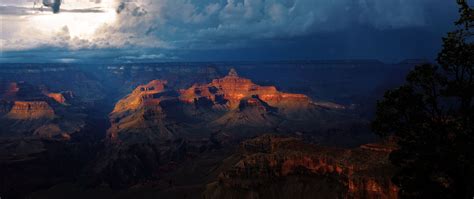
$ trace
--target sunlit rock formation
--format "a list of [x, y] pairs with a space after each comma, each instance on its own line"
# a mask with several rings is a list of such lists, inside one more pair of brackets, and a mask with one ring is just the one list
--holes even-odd
[[16, 83], [18, 82], [2, 83], [1, 85], [2, 89], [0, 89], [0, 99], [3, 101], [2, 112], [6, 113], [4, 118], [8, 119], [19, 120], [30, 120], [47, 119], [51, 119], [55, 117], [55, 113], [53, 109], [48, 102], [48, 96], [43, 94], [40, 89], [24, 82]]
[[237, 108], [242, 100], [248, 98], [257, 98], [272, 106], [284, 106], [289, 109], [294, 108], [306, 108], [311, 104], [311, 100], [307, 96], [300, 94], [292, 94], [280, 92], [273, 86], [260, 86], [255, 84], [249, 79], [239, 77], [237, 73], [234, 69], [231, 69], [228, 75], [219, 79], [214, 79], [210, 84], [196, 84], [185, 90], [181, 90], [180, 100], [189, 103], [194, 103], [200, 100], [206, 99], [211, 101], [213, 105], [225, 105], [228, 109], [233, 110]]
[[295, 138], [279, 137], [271, 135], [265, 135], [260, 137], [246, 141], [241, 144], [239, 154], [233, 155], [240, 159], [230, 168], [220, 174], [216, 182], [209, 184], [204, 194], [205, 198], [340, 198], [368, 198], [393, 199], [398, 198], [396, 186], [391, 183], [391, 176], [394, 171], [388, 160], [389, 151], [394, 147], [384, 144], [377, 147], [387, 149], [387, 151], [373, 150], [369, 147], [363, 147], [352, 149], [343, 149], [320, 147], [305, 143]]
[[159, 102], [153, 95], [163, 92], [168, 81], [154, 80], [145, 85], [141, 85], [134, 89], [133, 92], [124, 98], [117, 102], [111, 115], [118, 113], [122, 113], [128, 111], [132, 111], [151, 103], [155, 102]]
[[333, 111], [343, 110], [343, 106], [327, 102], [315, 103], [306, 95], [280, 92], [273, 86], [260, 86], [245, 78], [239, 77], [235, 70], [231, 69], [228, 75], [222, 78], [216, 79], [207, 84], [195, 84], [189, 88], [176, 92], [166, 88], [167, 81], [154, 80], [145, 85], [141, 85], [134, 89], [132, 93], [117, 102], [114, 109], [109, 117], [112, 125], [108, 132], [108, 137], [115, 141], [118, 136], [132, 137], [138, 139], [142, 137], [153, 137], [171, 140], [180, 137], [193, 137], [193, 132], [200, 131], [199, 137], [208, 137], [209, 133], [217, 132], [216, 136], [226, 139], [238, 139], [251, 136], [277, 128], [306, 129], [309, 125], [315, 126], [314, 121], [318, 121], [322, 124], [328, 124], [327, 120], [334, 120], [341, 115]]
[[175, 133], [180, 132], [180, 127], [172, 119], [168, 118], [168, 113], [164, 111], [164, 107], [170, 107], [170, 103], [174, 103], [177, 99], [173, 92], [166, 90], [167, 81], [153, 80], [147, 84], [138, 86], [133, 92], [117, 102], [114, 109], [109, 115], [111, 126], [107, 132], [107, 145], [105, 150], [95, 164], [94, 171], [99, 178], [115, 188], [120, 188], [129, 186], [142, 180], [156, 177], [157, 171], [159, 167], [166, 164], [171, 161], [176, 161], [183, 157], [185, 153], [187, 142], [177, 137]]
[[[109, 117], [112, 125], [108, 132], [108, 137], [112, 140], [117, 140], [117, 136], [122, 135], [130, 138], [133, 136], [140, 140], [140, 136], [157, 136], [166, 139], [171, 139], [173, 135], [171, 131], [165, 124], [165, 114], [162, 109], [162, 101], [171, 100], [175, 99], [175, 97], [166, 95], [165, 90], [166, 81], [154, 80], [147, 84], [139, 86], [130, 94], [118, 102]], [[140, 135], [134, 135], [134, 133], [138, 133]]]
[[47, 102], [43, 101], [14, 101], [12, 107], [6, 116], [8, 119], [21, 120], [47, 119], [51, 119], [54, 118], [55, 114], [53, 109], [52, 108]]
[[[84, 126], [83, 115], [66, 103], [66, 97], [61, 93], [48, 92], [44, 86], [34, 86], [25, 82], [4, 82], [0, 84], [0, 123], [2, 126], [2, 130], [0, 133], [0, 137], [38, 137], [52, 139], [70, 139], [70, 135], [81, 130]], [[73, 95], [69, 92], [63, 92], [67, 94], [67, 98]]]

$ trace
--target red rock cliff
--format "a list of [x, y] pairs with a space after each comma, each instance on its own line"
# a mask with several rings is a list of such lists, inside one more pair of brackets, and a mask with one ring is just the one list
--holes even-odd
[[[163, 114], [161, 110], [160, 103], [165, 97], [158, 95], [163, 92], [168, 81], [154, 80], [147, 84], [138, 86], [133, 92], [118, 102], [116, 104], [113, 111], [109, 115], [111, 126], [107, 132], [108, 136], [111, 140], [115, 140], [120, 132], [131, 131], [150, 132], [156, 130], [154, 127], [159, 126], [158, 129], [161, 128], [160, 123]], [[149, 119], [153, 117], [156, 119]]]
[[[294, 138], [285, 138], [266, 135], [254, 139], [243, 142], [239, 153], [240, 159], [232, 168], [221, 173], [217, 182], [209, 184], [205, 194], [206, 198], [247, 198], [253, 194], [261, 198], [276, 198], [270, 192], [282, 193], [277, 198], [313, 198], [317, 196], [343, 198], [364, 198], [394, 199], [398, 198], [398, 188], [390, 182], [393, 169], [388, 160], [389, 152], [364, 148], [348, 149], [340, 149], [320, 147], [304, 143]], [[306, 193], [301, 197], [295, 195], [286, 197], [284, 191], [299, 193]], [[323, 186], [333, 187], [333, 190], [317, 189]], [[302, 187], [316, 187], [308, 190]]]
[[6, 116], [10, 119], [26, 120], [33, 119], [50, 119], [54, 117], [55, 115], [54, 111], [49, 104], [43, 101], [15, 101], [11, 109]]
[[66, 104], [66, 99], [63, 95], [62, 93], [46, 93], [44, 94], [58, 103], [63, 104], [63, 105]]
[[157, 102], [153, 96], [154, 95], [164, 91], [167, 81], [158, 80], [154, 80], [145, 85], [141, 85], [134, 89], [133, 92], [124, 98], [117, 102], [112, 113], [112, 114], [117, 113], [133, 110], [135, 110], [144, 105], [152, 103]]
[[253, 96], [257, 96], [262, 100], [272, 106], [286, 105], [301, 106], [305, 106], [310, 103], [309, 97], [301, 94], [292, 94], [279, 92], [274, 86], [260, 86], [255, 84], [249, 79], [239, 77], [237, 73], [233, 68], [228, 75], [219, 79], [215, 79], [210, 83], [201, 85], [197, 84], [185, 90], [181, 90], [181, 94], [180, 99], [185, 102], [191, 103], [201, 98], [206, 98], [212, 101], [216, 104], [221, 103], [225, 103], [231, 110], [237, 108], [241, 100], [245, 98], [249, 98]]

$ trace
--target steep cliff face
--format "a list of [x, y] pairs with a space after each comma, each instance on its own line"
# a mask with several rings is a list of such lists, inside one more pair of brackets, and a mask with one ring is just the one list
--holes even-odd
[[[166, 120], [166, 115], [162, 108], [162, 104], [173, 100], [176, 97], [169, 96], [165, 89], [167, 81], [153, 80], [147, 84], [138, 86], [133, 92], [118, 102], [109, 117], [112, 125], [108, 131], [108, 138], [113, 141], [126, 140], [130, 143], [132, 139], [137, 139], [137, 141], [151, 139], [151, 140], [160, 138], [163, 139], [172, 139], [173, 135], [172, 124]], [[122, 136], [120, 140], [118, 136]]]
[[153, 100], [156, 99], [154, 95], [163, 92], [168, 81], [154, 80], [145, 85], [141, 85], [134, 89], [132, 93], [128, 95], [124, 98], [117, 102], [110, 116], [114, 116], [114, 114], [137, 110], [147, 104], [151, 105], [154, 103], [159, 103], [159, 100]]
[[20, 120], [28, 120], [51, 119], [55, 117], [55, 112], [51, 106], [49, 101], [49, 97], [42, 92], [41, 89], [30, 84], [23, 82], [9, 82], [0, 84], [2, 88], [0, 91], [0, 98], [3, 102], [2, 108], [2, 112], [6, 113], [4, 117], [5, 119]]
[[[396, 186], [391, 183], [391, 177], [393, 169], [388, 160], [388, 151], [372, 150], [368, 147], [364, 147], [352, 149], [341, 149], [320, 147], [304, 143], [297, 139], [265, 135], [260, 137], [246, 141], [241, 144], [240, 151], [236, 156], [241, 158], [233, 167], [220, 174], [216, 182], [209, 184], [204, 194], [205, 198], [313, 198], [317, 197], [326, 198], [380, 198], [393, 199], [398, 198]], [[379, 149], [384, 147], [380, 144]]]
[[185, 102], [189, 103], [193, 103], [203, 98], [211, 101], [213, 105], [225, 105], [229, 110], [233, 110], [239, 107], [241, 100], [248, 98], [257, 98], [272, 106], [278, 107], [295, 108], [302, 107], [306, 108], [311, 105], [311, 100], [307, 96], [300, 94], [292, 94], [279, 92], [274, 86], [260, 86], [255, 84], [249, 79], [239, 77], [237, 72], [232, 68], [228, 75], [219, 79], [214, 79], [210, 84], [196, 84], [185, 90], [180, 90], [181, 94], [180, 99]]
[[133, 92], [117, 102], [113, 110], [109, 115], [111, 126], [107, 131], [107, 139], [106, 148], [95, 163], [94, 170], [95, 175], [98, 176], [100, 181], [106, 182], [111, 186], [115, 188], [123, 188], [148, 179], [153, 179], [157, 177], [159, 167], [165, 165], [171, 161], [176, 161], [183, 157], [186, 150], [187, 142], [177, 137], [176, 133], [181, 132], [181, 128], [168, 116], [173, 113], [164, 110], [171, 107], [176, 101], [176, 96], [173, 92], [166, 89], [167, 81], [153, 80], [147, 84], [138, 86]]
[[0, 123], [3, 129], [0, 133], [0, 137], [6, 137], [10, 138], [17, 137], [35, 137], [50, 138], [69, 139], [71, 134], [80, 131], [84, 125], [84, 114], [77, 112], [76, 108], [66, 103], [66, 98], [73, 96], [69, 92], [65, 92], [67, 97], [65, 97], [62, 92], [48, 92], [44, 86], [36, 86], [23, 82], [5, 82], [0, 84]]
[[51, 119], [54, 118], [55, 114], [53, 109], [52, 108], [47, 102], [43, 101], [15, 101], [11, 109], [7, 115], [6, 116], [8, 119], [21, 120], [47, 119]]
[[65, 103], [66, 105], [66, 99], [63, 95], [62, 93], [48, 93], [45, 95], [51, 98], [56, 101], [56, 102], [64, 105]]

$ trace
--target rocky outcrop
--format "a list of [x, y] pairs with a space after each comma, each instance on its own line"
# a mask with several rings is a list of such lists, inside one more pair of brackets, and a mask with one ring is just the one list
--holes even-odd
[[144, 180], [156, 178], [159, 174], [159, 168], [173, 161], [177, 161], [184, 157], [188, 146], [188, 141], [180, 138], [177, 133], [183, 132], [182, 127], [176, 124], [172, 116], [175, 112], [173, 108], [177, 102], [177, 96], [174, 92], [167, 90], [167, 81], [154, 80], [144, 85], [141, 85], [134, 89], [133, 92], [117, 102], [113, 110], [109, 115], [111, 126], [107, 132], [107, 145], [105, 150], [96, 163], [94, 169], [95, 174], [114, 188], [121, 188], [133, 185]]
[[43, 95], [47, 96], [48, 97], [58, 103], [64, 105], [68, 105], [67, 101], [72, 100], [74, 97], [74, 95], [72, 91], [51, 92], [50, 92], [47, 87], [43, 86], [40, 89]]
[[63, 95], [62, 93], [48, 93], [45, 95], [51, 98], [56, 101], [56, 102], [64, 105], [65, 103], [66, 105], [66, 99]]
[[163, 92], [168, 81], [154, 80], [145, 85], [141, 85], [134, 89], [132, 93], [128, 95], [124, 98], [117, 102], [110, 116], [114, 116], [114, 114], [130, 111], [136, 110], [146, 105], [150, 105], [154, 103], [159, 103], [159, 100], [153, 100], [157, 98], [153, 95]]
[[140, 135], [136, 136], [132, 133], [140, 133], [144, 138], [146, 134], [153, 137], [155, 135], [164, 138], [171, 138], [172, 134], [165, 123], [165, 114], [162, 109], [161, 104], [162, 101], [172, 100], [174, 98], [166, 95], [165, 90], [166, 81], [154, 80], [147, 84], [139, 86], [130, 94], [118, 102], [115, 106], [114, 110], [109, 115], [112, 126], [108, 131], [108, 137], [116, 142], [119, 135], [128, 136], [129, 139], [132, 136], [140, 140]]
[[[55, 112], [49, 102], [50, 96], [44, 93], [41, 88], [32, 85], [24, 82], [11, 82], [7, 83], [2, 83], [4, 89], [0, 91], [0, 96], [3, 101], [3, 108], [6, 113], [5, 118], [9, 119], [18, 120], [26, 120], [47, 119], [51, 119], [55, 117]], [[54, 95], [51, 95], [59, 99], [59, 96]]]
[[189, 88], [181, 91], [180, 101], [181, 100], [188, 103], [194, 103], [202, 99], [206, 99], [211, 101], [213, 105], [225, 105], [228, 109], [233, 110], [237, 108], [242, 100], [248, 98], [257, 98], [272, 106], [287, 106], [288, 108], [303, 107], [309, 106], [311, 102], [310, 98], [301, 94], [292, 94], [279, 92], [274, 86], [260, 86], [255, 84], [249, 79], [239, 77], [237, 73], [234, 69], [231, 69], [228, 75], [219, 79], [214, 79], [210, 84], [196, 84]]
[[22, 120], [46, 119], [50, 119], [54, 118], [55, 114], [54, 111], [51, 106], [47, 103], [43, 101], [15, 101], [11, 109], [7, 115], [5, 116], [9, 119]]
[[232, 168], [228, 169], [220, 174], [217, 181], [208, 185], [204, 194], [205, 198], [312, 198], [316, 197], [327, 198], [372, 198], [393, 199], [398, 198], [398, 188], [391, 183], [391, 177], [394, 171], [387, 158], [391, 147], [387, 147], [387, 151], [377, 150], [371, 150], [371, 148], [363, 147], [352, 149], [341, 149], [321, 147], [304, 143], [298, 139], [265, 135], [260, 137], [246, 141], [241, 144], [239, 153], [234, 155], [241, 158]]
[[68, 99], [72, 99], [72, 93], [68, 92], [49, 92], [45, 86], [34, 86], [25, 82], [11, 82], [9, 83], [0, 83], [0, 117], [0, 124], [3, 128], [0, 132], [0, 137], [10, 138], [27, 137], [38, 137], [52, 139], [70, 139], [70, 134], [80, 131], [85, 124], [84, 115], [76, 107], [66, 103]]

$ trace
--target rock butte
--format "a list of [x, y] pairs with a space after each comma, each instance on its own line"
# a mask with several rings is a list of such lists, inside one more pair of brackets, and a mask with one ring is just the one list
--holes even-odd
[[124, 112], [126, 111], [135, 110], [147, 104], [155, 103], [159, 103], [159, 100], [153, 95], [163, 92], [168, 81], [157, 80], [153, 80], [145, 85], [141, 85], [134, 89], [133, 92], [124, 98], [117, 102], [111, 114]]
[[[210, 101], [215, 105], [224, 105], [229, 110], [237, 109], [241, 101], [246, 99], [257, 98], [271, 106], [284, 106], [288, 108], [306, 108], [311, 105], [315, 105], [319, 107], [334, 109], [343, 109], [343, 105], [327, 102], [312, 102], [308, 96], [301, 94], [284, 93], [279, 91], [273, 86], [260, 86], [255, 84], [250, 80], [245, 78], [239, 77], [234, 69], [231, 69], [228, 75], [222, 78], [213, 80], [208, 84], [195, 84], [189, 88], [180, 90], [178, 100], [184, 103], [192, 104], [204, 99]], [[164, 92], [167, 82], [166, 80], [153, 80], [147, 84], [138, 86], [133, 92], [118, 102], [115, 106], [111, 114], [135, 110], [141, 107], [149, 105], [159, 104], [163, 96], [158, 94]]]
[[12, 119], [22, 120], [35, 119], [50, 119], [54, 118], [55, 114], [54, 110], [53, 110], [49, 104], [43, 101], [15, 101], [11, 109], [6, 116], [7, 118]]
[[9, 119], [22, 120], [49, 119], [54, 118], [55, 112], [48, 102], [47, 103], [48, 98], [52, 98], [55, 100], [64, 100], [63, 96], [52, 93], [49, 95], [43, 92], [38, 88], [28, 84], [24, 82], [12, 82], [2, 85], [3, 89], [0, 90], [0, 96], [3, 101], [3, 108], [2, 112], [7, 113], [5, 117]]
[[66, 104], [66, 100], [64, 96], [62, 95], [64, 94], [58, 93], [48, 93], [45, 95], [51, 98], [57, 102], [61, 104]]
[[67, 140], [70, 139], [70, 134], [80, 131], [84, 126], [84, 115], [79, 113], [73, 113], [69, 112], [69, 105], [65, 102], [73, 97], [72, 92], [49, 92], [45, 86], [36, 86], [23, 82], [12, 82], [10, 83], [0, 82], [0, 122], [2, 126], [6, 126], [7, 130], [2, 132], [2, 136], [19, 137], [37, 137]]
[[272, 106], [277, 106], [280, 104], [284, 104], [296, 106], [305, 106], [312, 101], [306, 95], [300, 94], [292, 94], [279, 92], [274, 86], [260, 86], [255, 84], [249, 79], [239, 77], [237, 73], [234, 69], [231, 69], [228, 75], [219, 79], [214, 79], [210, 84], [196, 84], [189, 88], [181, 91], [180, 100], [188, 103], [192, 103], [202, 98], [210, 100], [216, 104], [219, 103], [226, 103], [231, 110], [237, 108], [241, 100], [245, 98], [257, 97]]
[[[145, 85], [141, 85], [134, 89], [132, 93], [128, 95], [124, 98], [117, 102], [113, 110], [109, 115], [111, 123], [111, 127], [108, 129], [107, 134], [108, 138], [115, 141], [120, 131], [127, 130], [145, 129], [149, 131], [153, 131], [153, 128], [146, 128], [147, 123], [145, 120], [145, 116], [146, 112], [145, 109], [157, 114], [152, 114], [158, 117], [161, 115], [161, 109], [159, 105], [162, 99], [162, 98], [157, 95], [165, 90], [165, 88], [167, 81], [158, 80], [154, 80]], [[138, 115], [138, 118], [134, 117]]]

